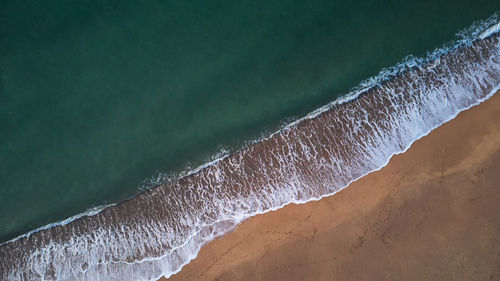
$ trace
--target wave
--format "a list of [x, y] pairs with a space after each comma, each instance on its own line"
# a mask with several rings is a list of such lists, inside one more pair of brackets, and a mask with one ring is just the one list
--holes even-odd
[[362, 83], [348, 95], [327, 105], [238, 151], [224, 154], [208, 163], [174, 178], [159, 176], [149, 182], [154, 187], [127, 201], [46, 226], [0, 245], [0, 275], [2, 280], [154, 280], [162, 276], [172, 276], [196, 256], [202, 246], [214, 238], [234, 229], [242, 220], [255, 215], [278, 209], [290, 203], [303, 203], [329, 196], [341, 190], [354, 181], [385, 166], [393, 155], [406, 151], [412, 143], [465, 110], [486, 100], [500, 89], [500, 42], [498, 17], [494, 16], [458, 34], [460, 39], [420, 58], [409, 57], [399, 64]]

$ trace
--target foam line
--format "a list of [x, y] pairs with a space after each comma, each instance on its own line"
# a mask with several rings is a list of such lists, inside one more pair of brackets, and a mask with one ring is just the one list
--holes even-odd
[[208, 163], [163, 182], [162, 176], [151, 182], [156, 186], [125, 202], [85, 213], [55, 224], [48, 225], [0, 245], [0, 280], [155, 280], [162, 276], [171, 276], [196, 257], [202, 246], [217, 237], [234, 229], [245, 218], [279, 209], [288, 204], [301, 204], [333, 195], [360, 178], [385, 167], [394, 155], [405, 152], [416, 141], [464, 111], [488, 99], [500, 89], [500, 40], [498, 18], [494, 16], [460, 33], [460, 39], [421, 58], [409, 57], [403, 62], [362, 83], [347, 95], [301, 118], [233, 153], [224, 153]]

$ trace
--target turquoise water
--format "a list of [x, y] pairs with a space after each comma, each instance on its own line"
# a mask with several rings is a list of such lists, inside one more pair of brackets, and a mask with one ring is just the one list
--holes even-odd
[[498, 1], [438, 1], [413, 2], [345, 1], [271, 1], [207, 2], [167, 1], [143, 3], [128, 1], [110, 1], [91, 4], [84, 2], [61, 2], [42, 5], [38, 2], [2, 1], [0, 12], [0, 241], [4, 241], [35, 228], [79, 213], [91, 207], [126, 199], [137, 193], [144, 180], [158, 172], [177, 172], [202, 163], [222, 147], [235, 148], [267, 131], [276, 129], [280, 123], [308, 112], [340, 96], [364, 79], [376, 74], [381, 68], [393, 65], [409, 54], [420, 55], [452, 39], [456, 31], [470, 25], [473, 21], [487, 17], [500, 8]]

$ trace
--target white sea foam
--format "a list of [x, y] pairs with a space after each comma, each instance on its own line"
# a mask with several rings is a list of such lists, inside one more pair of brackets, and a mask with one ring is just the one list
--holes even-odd
[[116, 205], [116, 203], [112, 203], [110, 204], [109, 204], [98, 206], [93, 207], [89, 209], [82, 213], [75, 215], [63, 220], [45, 225], [35, 229], [31, 231], [16, 237], [12, 239], [5, 242], [0, 243], [0, 246], [20, 239], [23, 238], [29, 237], [31, 235], [40, 231], [45, 230], [52, 228], [56, 226], [62, 226], [72, 222], [80, 218], [88, 216], [93, 216], [99, 213], [106, 208]]
[[[334, 194], [360, 178], [385, 166], [394, 155], [405, 151], [416, 141], [465, 110], [486, 100], [500, 89], [500, 44], [498, 38], [492, 38], [499, 26], [495, 16], [459, 34], [461, 38], [456, 42], [430, 53], [424, 58], [409, 57], [402, 63], [362, 83], [349, 94], [287, 125], [278, 131], [233, 154], [223, 153], [208, 163], [182, 174], [176, 180], [160, 175], [150, 181], [152, 185], [158, 186], [125, 203], [79, 215], [59, 223], [46, 226], [28, 234], [0, 245], [0, 276], [5, 280], [153, 280], [174, 274], [197, 255], [201, 247], [213, 239], [233, 229], [246, 218], [278, 209], [290, 203], [302, 204]], [[81, 220], [70, 223], [77, 218]]]

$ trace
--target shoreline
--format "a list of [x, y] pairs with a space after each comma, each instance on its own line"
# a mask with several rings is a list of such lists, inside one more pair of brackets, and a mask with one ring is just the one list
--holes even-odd
[[500, 241], [494, 237], [500, 237], [500, 193], [495, 188], [494, 182], [500, 182], [500, 176], [494, 173], [500, 166], [500, 97], [498, 93], [479, 105], [462, 112], [456, 117], [415, 142], [408, 151], [393, 157], [387, 166], [360, 179], [335, 195], [301, 205], [292, 204], [275, 211], [253, 217], [239, 225], [235, 231], [213, 241], [203, 247], [197, 257], [168, 280], [284, 280], [321, 280], [335, 277], [341, 280], [391, 280], [402, 279], [419, 280], [441, 277], [452, 279], [468, 275], [469, 279], [490, 280], [500, 277]]
[[[227, 156], [193, 174], [144, 192], [129, 200], [105, 209], [92, 216], [83, 216], [67, 224], [48, 228], [0, 246], [0, 258], [5, 276], [21, 278], [32, 276], [54, 279], [91, 279], [100, 278], [118, 280], [125, 278], [155, 280], [160, 276], [176, 273], [197, 255], [200, 246], [233, 229], [236, 221], [261, 213], [265, 213], [291, 203], [314, 201], [337, 192], [356, 180], [385, 166], [393, 156], [407, 150], [412, 143], [453, 118], [459, 113], [488, 99], [494, 92], [500, 78], [498, 71], [498, 33], [483, 40], [472, 41], [470, 45], [464, 44], [442, 55], [438, 63], [413, 67], [371, 88], [352, 101], [331, 107], [282, 130], [268, 138]], [[33, 264], [29, 269], [22, 264]]]
[[[431, 51], [424, 57], [411, 57], [409, 60], [405, 59], [394, 66], [382, 69], [379, 73], [368, 79], [361, 81], [359, 85], [351, 89], [349, 93], [334, 100], [318, 108], [299, 118], [294, 119], [289, 123], [270, 133], [264, 135], [260, 138], [249, 141], [249, 145], [245, 145], [233, 151], [222, 150], [212, 159], [194, 168], [185, 170], [176, 174], [166, 176], [163, 183], [153, 185], [126, 199], [119, 202], [95, 206], [65, 219], [46, 224], [12, 238], [5, 241], [0, 241], [0, 246], [28, 237], [31, 235], [54, 227], [63, 226], [85, 217], [91, 217], [101, 212], [110, 207], [132, 201], [137, 197], [145, 194], [156, 188], [160, 188], [173, 180], [177, 181], [198, 173], [202, 170], [223, 160], [233, 154], [239, 153], [248, 150], [254, 145], [260, 142], [270, 140], [276, 135], [300, 125], [301, 122], [312, 120], [344, 104], [352, 102], [369, 92], [394, 79], [398, 76], [404, 75], [419, 67], [427, 67], [428, 64], [435, 68], [436, 61], [441, 59], [442, 56], [462, 48], [479, 40], [484, 40], [488, 37], [498, 37], [498, 34], [500, 22], [490, 27], [485, 29], [486, 26], [491, 25], [496, 18], [493, 16], [484, 20], [478, 25], [473, 25], [468, 28], [475, 28], [482, 31], [477, 37], [463, 34], [461, 39], [456, 39], [453, 45], [444, 45]], [[290, 202], [287, 204], [303, 204], [311, 201], [315, 201], [334, 194], [330, 194], [302, 202]], [[405, 151], [394, 153], [396, 155], [405, 152], [409, 147]], [[432, 131], [443, 124], [441, 124], [430, 130]], [[496, 92], [499, 85], [491, 92]], [[374, 169], [372, 172], [379, 171]]]

